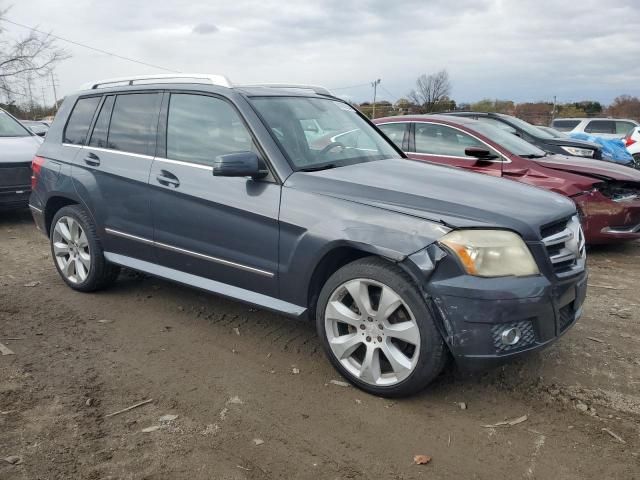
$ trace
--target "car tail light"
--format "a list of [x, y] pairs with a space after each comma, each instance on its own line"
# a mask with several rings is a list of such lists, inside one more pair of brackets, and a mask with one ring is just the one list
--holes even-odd
[[32, 168], [31, 185], [31, 189], [34, 190], [37, 185], [38, 179], [41, 172], [42, 166], [45, 162], [45, 158], [37, 156], [35, 156], [32, 161], [31, 170]]
[[636, 140], [635, 140], [630, 136], [625, 139], [625, 146], [628, 147], [636, 143]]

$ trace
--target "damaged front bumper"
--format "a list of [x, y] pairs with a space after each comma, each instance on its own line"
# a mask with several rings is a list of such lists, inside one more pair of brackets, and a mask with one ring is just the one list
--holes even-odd
[[580, 318], [587, 288], [587, 271], [583, 269], [563, 278], [557, 277], [545, 267], [541, 276], [484, 278], [466, 275], [452, 257], [436, 247], [428, 255], [426, 250], [409, 257], [421, 271], [425, 280], [422, 284], [424, 295], [438, 324], [444, 339], [457, 364], [465, 369], [482, 369], [546, 347], [563, 335]]

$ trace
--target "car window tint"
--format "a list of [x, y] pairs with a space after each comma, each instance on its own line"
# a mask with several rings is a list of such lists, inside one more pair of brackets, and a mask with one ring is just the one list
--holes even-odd
[[416, 153], [450, 156], [465, 157], [465, 149], [472, 146], [487, 147], [482, 142], [458, 130], [444, 125], [421, 123], [416, 123], [415, 128], [415, 141]]
[[108, 148], [128, 152], [139, 154], [154, 155], [155, 141], [161, 98], [161, 94], [155, 93], [134, 94], [117, 95], [114, 106], [108, 136]]
[[502, 121], [493, 118], [480, 116], [477, 119], [477, 120], [484, 123], [490, 124], [501, 129], [513, 134], [516, 134], [517, 130], [511, 126]]
[[616, 128], [616, 134], [625, 135], [632, 129], [636, 126], [635, 125], [629, 122], [621, 121], [617, 121], [615, 122]]
[[554, 120], [552, 123], [553, 128], [560, 131], [570, 131], [574, 129], [580, 122], [579, 120]]
[[250, 134], [235, 109], [227, 102], [217, 98], [200, 95], [186, 94], [172, 94], [170, 99], [167, 129], [167, 157], [171, 159], [207, 164], [211, 165], [217, 156], [232, 153], [247, 151], [257, 152]]
[[105, 100], [101, 108], [92, 133], [89, 144], [91, 146], [102, 148], [108, 148], [107, 139], [109, 125], [115, 98], [114, 96], [108, 96]]
[[403, 139], [408, 125], [408, 123], [395, 122], [377, 126], [399, 147], [402, 148]]
[[606, 134], [611, 134], [615, 133], [615, 122], [608, 120], [591, 120], [585, 128], [585, 132], [599, 134], [597, 133]]
[[94, 114], [102, 97], [97, 97], [80, 98], [76, 103], [67, 123], [63, 139], [64, 143], [80, 145], [84, 144]]

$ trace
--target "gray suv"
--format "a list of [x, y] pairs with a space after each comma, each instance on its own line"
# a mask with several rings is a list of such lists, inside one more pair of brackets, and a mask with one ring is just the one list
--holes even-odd
[[435, 379], [451, 356], [462, 366], [479, 367], [546, 347], [568, 329], [580, 315], [586, 289], [584, 241], [574, 204], [565, 197], [514, 182], [406, 159], [403, 153], [357, 110], [320, 87], [285, 85], [234, 86], [221, 76], [180, 75], [113, 80], [95, 83], [66, 98], [33, 163], [34, 179], [30, 205], [37, 227], [49, 237], [54, 263], [62, 279], [76, 291], [94, 291], [116, 281], [120, 265], [291, 316], [312, 319], [331, 362], [352, 384], [377, 395], [398, 396], [414, 393]]

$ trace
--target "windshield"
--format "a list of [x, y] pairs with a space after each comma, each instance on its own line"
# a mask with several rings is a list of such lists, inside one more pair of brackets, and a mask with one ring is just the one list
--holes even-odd
[[530, 158], [538, 158], [543, 157], [547, 154], [544, 151], [529, 143], [517, 136], [505, 130], [483, 122], [475, 122], [472, 128], [476, 131], [502, 147], [511, 153], [520, 156]]
[[295, 170], [316, 170], [390, 158], [401, 158], [400, 154], [395, 150], [387, 140], [358, 115], [354, 108], [345, 103], [329, 99], [304, 97], [255, 97], [250, 100], [261, 115]]
[[510, 116], [502, 116], [506, 119], [511, 123], [532, 136], [540, 138], [549, 139], [555, 138], [551, 134], [531, 124], [516, 117]]
[[18, 122], [5, 112], [0, 110], [0, 137], [23, 137], [30, 136], [29, 131]]

